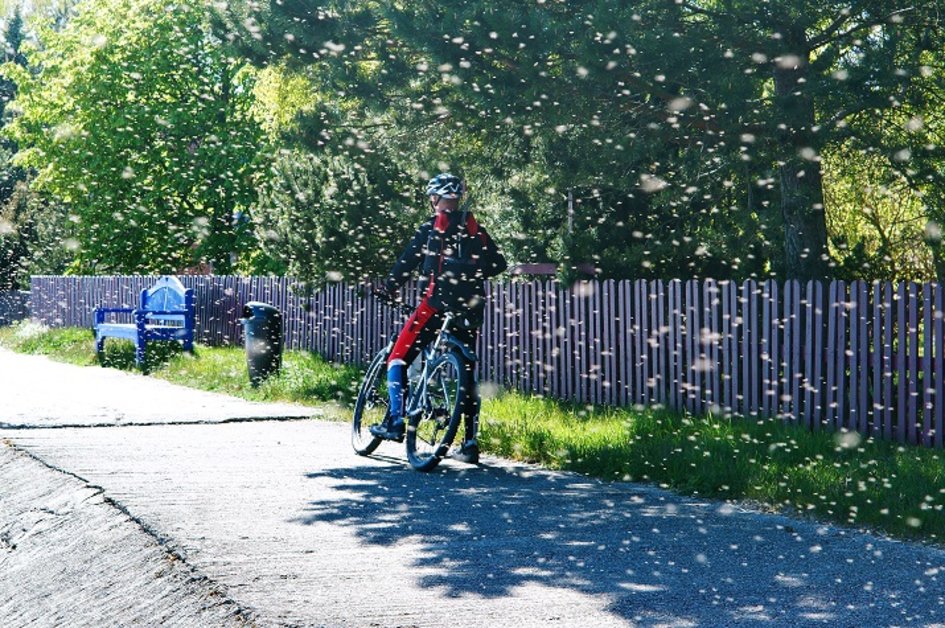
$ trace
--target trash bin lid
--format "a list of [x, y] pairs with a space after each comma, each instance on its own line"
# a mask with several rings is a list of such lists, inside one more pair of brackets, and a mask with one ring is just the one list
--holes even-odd
[[243, 318], [246, 319], [257, 317], [277, 317], [281, 316], [280, 310], [271, 305], [266, 303], [255, 301], [250, 301], [245, 304], [243, 308]]

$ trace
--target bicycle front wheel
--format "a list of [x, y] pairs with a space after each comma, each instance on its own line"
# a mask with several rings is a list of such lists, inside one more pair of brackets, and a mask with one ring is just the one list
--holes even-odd
[[381, 424], [387, 415], [389, 404], [385, 366], [388, 353], [385, 349], [377, 354], [368, 368], [360, 389], [355, 405], [352, 424], [351, 441], [355, 452], [359, 455], [370, 455], [383, 440], [371, 434], [370, 427]]
[[422, 403], [421, 410], [411, 416], [408, 422], [406, 438], [406, 449], [409, 463], [418, 471], [429, 471], [436, 467], [446, 454], [453, 441], [462, 418], [465, 396], [470, 393], [472, 377], [463, 357], [456, 352], [449, 351], [433, 359], [428, 366], [425, 398]]

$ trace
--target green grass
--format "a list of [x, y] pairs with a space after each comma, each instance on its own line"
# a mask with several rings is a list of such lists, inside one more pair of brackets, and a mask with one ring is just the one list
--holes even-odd
[[[898, 537], [942, 542], [945, 538], [945, 464], [943, 452], [863, 438], [853, 433], [812, 432], [777, 420], [756, 421], [689, 416], [664, 410], [638, 410], [576, 405], [513, 392], [498, 391], [484, 386], [480, 442], [486, 452], [608, 479], [649, 482], [687, 494], [749, 501], [777, 510], [883, 531]], [[330, 364], [311, 353], [287, 352], [283, 373], [256, 389], [250, 388], [242, 349], [198, 347], [195, 358], [167, 348], [153, 355], [152, 375], [182, 384], [258, 400], [279, 400], [321, 404], [331, 401], [335, 418], [344, 419], [362, 374], [358, 369]], [[23, 325], [0, 329], [0, 345], [25, 353], [39, 353], [76, 364], [96, 364], [89, 330], [49, 330]], [[132, 344], [115, 343], [108, 356], [109, 363], [122, 369], [134, 366]]]

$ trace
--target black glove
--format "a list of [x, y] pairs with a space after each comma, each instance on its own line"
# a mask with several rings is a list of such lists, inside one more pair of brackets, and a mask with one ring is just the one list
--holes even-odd
[[387, 282], [375, 288], [374, 293], [376, 297], [382, 301], [393, 303], [398, 300], [399, 289]]

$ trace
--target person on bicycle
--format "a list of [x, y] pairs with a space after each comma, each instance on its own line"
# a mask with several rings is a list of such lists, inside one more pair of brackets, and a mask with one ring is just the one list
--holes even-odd
[[[462, 323], [451, 331], [469, 347], [475, 347], [479, 327], [482, 323], [485, 304], [484, 280], [506, 270], [507, 262], [484, 227], [478, 223], [473, 214], [460, 204], [466, 192], [464, 183], [459, 177], [443, 172], [430, 180], [425, 190], [435, 214], [422, 224], [397, 260], [380, 290], [381, 294], [393, 299], [414, 270], [420, 268], [421, 278], [427, 282], [421, 301], [402, 329], [387, 360], [390, 404], [388, 418], [383, 424], [370, 428], [374, 436], [401, 441], [405, 431], [405, 405], [407, 390], [407, 367], [435, 336], [443, 321], [444, 311], [455, 312]], [[465, 425], [464, 439], [458, 452], [453, 457], [463, 462], [477, 463], [479, 453], [477, 441], [479, 406], [478, 394], [470, 390], [468, 407], [464, 409]]]

